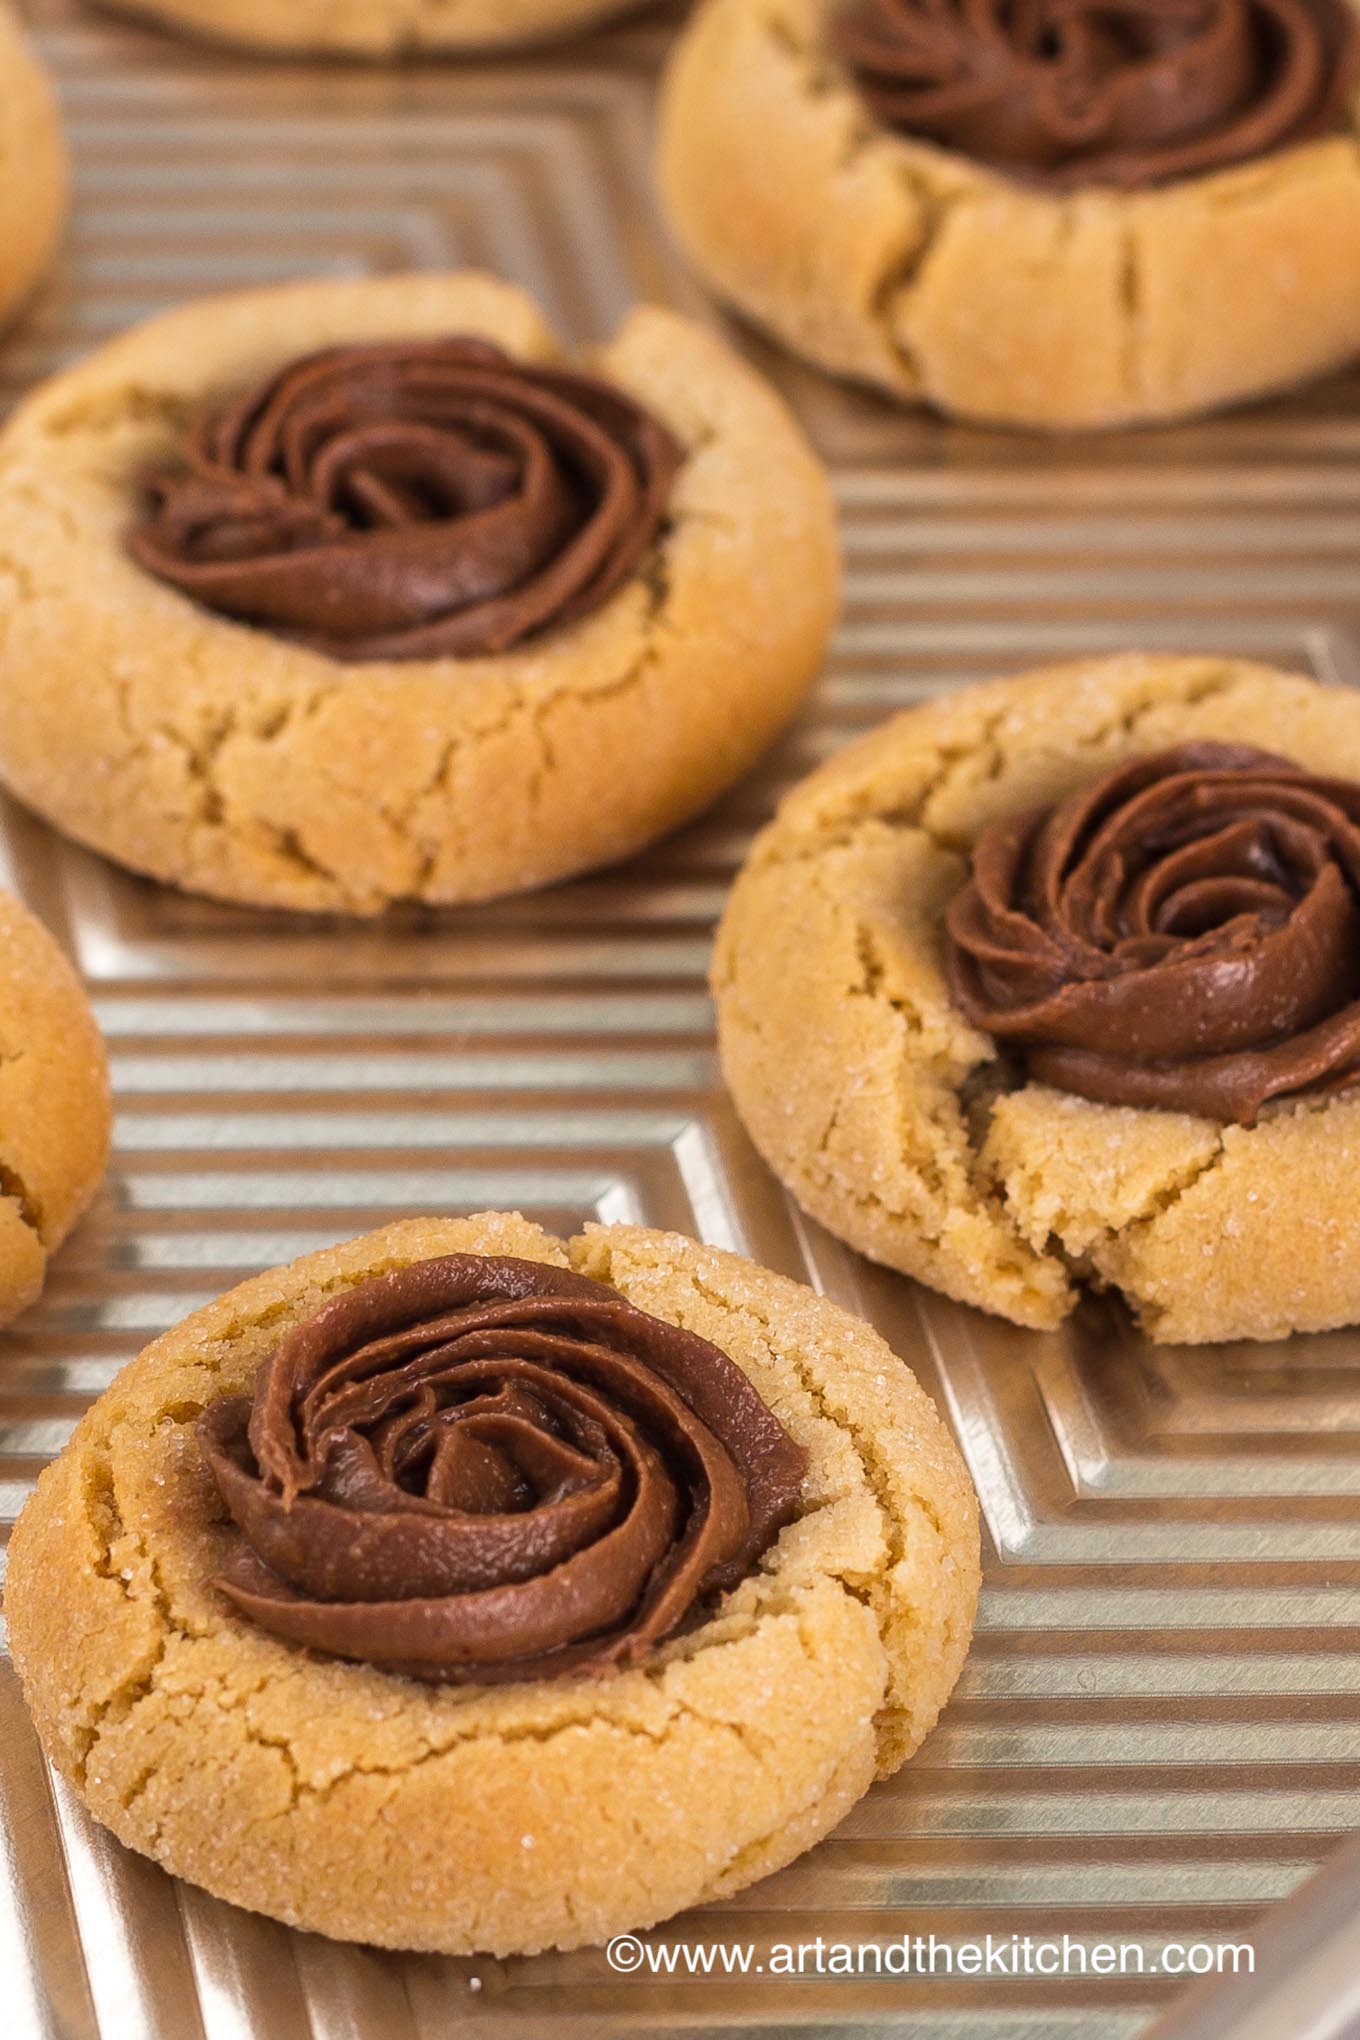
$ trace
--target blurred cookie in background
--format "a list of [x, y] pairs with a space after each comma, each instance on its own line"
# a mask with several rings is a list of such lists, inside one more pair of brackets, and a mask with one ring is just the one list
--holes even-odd
[[590, 30], [639, 9], [647, 0], [338, 0], [285, 0], [281, 7], [270, 0], [117, 0], [116, 11], [150, 20], [160, 26], [215, 41], [284, 54], [330, 53], [379, 60], [431, 52], [491, 53], [549, 44]]
[[968, 420], [1046, 429], [1095, 428], [1178, 419], [1293, 385], [1340, 366], [1360, 351], [1360, 165], [1355, 136], [1360, 34], [1349, 0], [1230, 0], [1204, 8], [1125, 0], [1089, 14], [1053, 0], [1020, 10], [936, 0], [707, 0], [677, 42], [663, 90], [659, 159], [662, 193], [677, 240], [712, 289], [792, 349], [826, 369]]
[[48, 269], [59, 241], [66, 211], [68, 179], [67, 156], [55, 93], [39, 59], [10, 11], [0, 4], [0, 321], [7, 321], [22, 306]]
[[0, 1326], [7, 1323], [35, 1301], [43, 1286], [49, 1260], [88, 1205], [104, 1173], [110, 1138], [109, 1082], [104, 1045], [83, 986], [53, 938], [24, 905], [0, 891]]

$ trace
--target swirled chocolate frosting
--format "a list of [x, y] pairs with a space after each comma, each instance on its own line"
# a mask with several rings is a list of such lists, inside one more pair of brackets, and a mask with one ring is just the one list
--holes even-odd
[[434, 1682], [500, 1682], [625, 1667], [683, 1624], [705, 1598], [740, 1581], [796, 1512], [807, 1460], [734, 1362], [703, 1338], [644, 1313], [603, 1284], [557, 1268], [508, 1257], [454, 1255], [413, 1265], [341, 1294], [286, 1337], [261, 1368], [253, 1396], [219, 1399], [200, 1418], [199, 1438], [241, 1542], [216, 1583], [241, 1612], [288, 1641]]
[[300, 359], [193, 425], [177, 466], [148, 478], [149, 514], [128, 538], [132, 555], [146, 570], [218, 613], [286, 636], [341, 661], [495, 655], [594, 611], [636, 572], [660, 534], [682, 452], [668, 431], [624, 391], [583, 374], [522, 364], [482, 339], [450, 338], [335, 347]]
[[1241, 746], [1194, 741], [1118, 768], [1050, 810], [998, 821], [984, 830], [973, 850], [972, 876], [946, 912], [946, 968], [953, 995], [969, 1020], [1019, 1056], [1031, 1077], [1084, 1097], [1119, 1105], [1162, 1107], [1250, 1125], [1268, 1101], [1334, 1091], [1360, 1079], [1360, 783], [1316, 776], [1272, 754]]
[[1147, 186], [1218, 170], [1342, 127], [1360, 82], [1360, 31], [1347, 0], [858, 0], [833, 21], [833, 46], [851, 69], [873, 113], [890, 125], [1013, 175], [1054, 185]]

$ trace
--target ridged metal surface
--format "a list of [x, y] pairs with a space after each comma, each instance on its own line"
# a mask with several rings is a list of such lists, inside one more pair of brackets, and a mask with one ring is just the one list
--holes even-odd
[[[702, 825], [618, 872], [502, 907], [349, 930], [211, 908], [131, 880], [6, 809], [0, 878], [25, 894], [80, 958], [111, 1045], [118, 1101], [117, 1158], [97, 1208], [58, 1261], [42, 1305], [0, 1339], [0, 1514], [7, 1522], [85, 1404], [147, 1338], [243, 1274], [403, 1213], [514, 1204], [555, 1226], [633, 1216], [742, 1248], [868, 1314], [920, 1372], [955, 1424], [983, 1500], [988, 1570], [978, 1640], [955, 1703], [919, 1758], [802, 1863], [679, 1930], [692, 1937], [768, 1940], [1035, 1931], [1109, 1938], [1237, 1938], [1360, 1821], [1360, 1338], [1340, 1334], [1267, 1347], [1151, 1352], [1095, 1307], [1071, 1338], [1036, 1338], [972, 1316], [864, 1264], [800, 1217], [756, 1162], [717, 1083], [703, 976], [713, 919], [744, 844], [783, 786], [860, 729], [931, 690], [1054, 656], [1143, 645], [1237, 651], [1360, 678], [1360, 385], [1353, 379], [1194, 429], [1057, 446], [952, 428], [841, 391], [740, 335], [801, 410], [836, 473], [848, 558], [847, 614], [824, 685], [776, 757]], [[38, 20], [61, 84], [77, 159], [77, 216], [58, 281], [0, 355], [5, 397], [128, 321], [212, 286], [361, 268], [489, 262], [534, 288], [571, 336], [604, 333], [635, 295], [704, 306], [661, 236], [648, 193], [646, 136], [666, 14], [531, 64], [386, 72], [250, 63], [52, 3]], [[1125, 2040], [1171, 1996], [1161, 1980], [629, 1982], [592, 1953], [505, 1964], [405, 1960], [304, 1938], [211, 1901], [108, 1843], [46, 1777], [8, 1672], [0, 1662], [0, 1960], [7, 2036], [70, 2040], [409, 2040], [438, 2035], [809, 2033], [903, 2033], [934, 2040]]]

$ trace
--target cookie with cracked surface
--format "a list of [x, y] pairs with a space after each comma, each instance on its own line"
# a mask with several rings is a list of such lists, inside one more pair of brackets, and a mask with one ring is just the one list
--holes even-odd
[[[728, 902], [713, 970], [723, 1067], [742, 1119], [768, 1163], [805, 1209], [861, 1251], [954, 1297], [1031, 1327], [1056, 1327], [1086, 1284], [1120, 1290], [1150, 1337], [1168, 1343], [1271, 1338], [1360, 1320], [1360, 1234], [1348, 1188], [1360, 1148], [1360, 1093], [1352, 1085], [1354, 916], [1360, 852], [1348, 818], [1360, 789], [1360, 696], [1247, 662], [1131, 655], [1046, 670], [945, 695], [874, 730], [795, 789], [755, 846]], [[1098, 839], [1088, 816], [1043, 908], [1044, 942], [1003, 897], [973, 935], [993, 988], [1012, 969], [1014, 1000], [1030, 1000], [1021, 1041], [987, 1034], [950, 958], [979, 841], [1014, 845], [1035, 818], [1137, 761], [1135, 779], [1191, 747], [1242, 810], [1225, 824], [1208, 780], [1191, 790], [1198, 821], [1164, 820], [1158, 844], [1225, 863], [1186, 875], [1130, 848], [1102, 809], [1104, 872], [1071, 851]], [[1060, 1021], [1031, 1025], [1054, 954], [1088, 981], [1078, 1001], [1130, 1000], [1104, 1014], [1104, 1057], [1072, 1020], [1073, 993], [1059, 985]], [[1129, 963], [1191, 973], [1138, 1006], [1155, 973], [1129, 974]], [[1146, 1028], [1178, 1014], [1190, 1020], [1185, 1040], [1152, 1042]], [[1202, 1055], [1210, 1008], [1233, 1054]], [[1110, 1048], [1151, 1057], [1110, 1083]]]
[[48, 1261], [87, 1207], [103, 1174], [109, 1146], [110, 1112], [107, 1064], [102, 1039], [84, 990], [73, 969], [46, 929], [15, 898], [0, 892], [0, 1324], [7, 1323], [36, 1299], [44, 1283]]
[[387, 60], [431, 52], [487, 54], [546, 45], [584, 33], [647, 6], [649, 0], [338, 0], [293, 0], [285, 7], [270, 6], [267, 0], [105, 0], [116, 12], [146, 18], [158, 26], [215, 42], [280, 54], [326, 53], [360, 59]]
[[[43, 1745], [97, 1817], [125, 1842], [229, 1900], [312, 1930], [398, 1947], [498, 1954], [588, 1944], [740, 1889], [809, 1848], [879, 1776], [895, 1771], [933, 1726], [967, 1651], [979, 1577], [976, 1505], [958, 1454], [929, 1400], [876, 1334], [827, 1300], [733, 1255], [641, 1227], [597, 1225], [565, 1244], [514, 1214], [408, 1221], [247, 1282], [155, 1342], [93, 1406], [21, 1515], [11, 1545], [5, 1602], [13, 1652]], [[284, 1339], [293, 1384], [297, 1327], [362, 1305], [375, 1276], [405, 1282], [443, 1256], [503, 1256], [547, 1286], [607, 1289], [615, 1311], [648, 1315], [653, 1337], [712, 1344], [798, 1460], [797, 1506], [761, 1557], [662, 1639], [615, 1659], [615, 1669], [485, 1684], [439, 1683], [307, 1650], [249, 1618], [216, 1582], [237, 1552], [249, 1505], [218, 1491], [201, 1434], [225, 1394], [270, 1401]], [[519, 1412], [556, 1394], [544, 1371], [541, 1316], [509, 1340]], [[433, 1469], [397, 1516], [365, 1516], [373, 1536], [429, 1530]], [[477, 1479], [512, 1413], [482, 1397]], [[551, 1443], [556, 1469], [567, 1448], [539, 1431], [534, 1443], [506, 1449], [523, 1473]], [[442, 1480], [467, 1476], [441, 1448]], [[299, 1580], [301, 1545], [282, 1557]], [[273, 1448], [251, 1428], [262, 1461]]]
[[68, 175], [66, 149], [55, 96], [44, 69], [6, 4], [0, 4], [0, 322], [9, 319], [29, 296], [50, 265], [60, 237], [66, 209]]
[[485, 275], [429, 275], [303, 283], [200, 302], [133, 330], [30, 396], [0, 436], [0, 774], [18, 796], [77, 839], [151, 876], [237, 902], [364, 914], [402, 898], [449, 904], [533, 887], [622, 858], [691, 817], [738, 777], [791, 716], [817, 673], [839, 599], [834, 515], [824, 471], [778, 398], [713, 336], [667, 310], [639, 308], [586, 366], [569, 365], [530, 298]]
[[[792, 348], [827, 369], [967, 419], [1045, 429], [1096, 428], [1185, 417], [1300, 382], [1340, 365], [1360, 350], [1360, 164], [1350, 59], [1324, 47], [1339, 99], [1268, 120], [1254, 105], [1217, 150], [1186, 156], [1196, 173], [1175, 176], [1128, 182], [1140, 169], [1116, 151], [1055, 167], [1034, 105], [997, 104], [998, 27], [979, 79], [959, 82], [960, 52], [947, 49], [952, 87], [927, 94], [922, 42], [944, 33], [948, 11], [883, 0], [860, 31], [864, 58], [884, 61], [895, 14], [909, 19], [896, 32], [913, 42], [913, 92], [848, 63], [847, 0], [706, 0], [671, 56], [661, 115], [659, 166], [663, 197], [679, 243], [713, 289]], [[1337, 27], [1349, 21], [1345, 0], [1302, 0], [1284, 11], [1305, 21], [1334, 4]], [[1076, 104], [1071, 126], [1088, 134], [1101, 109]], [[1131, 96], [1125, 119], [1168, 113]], [[886, 115], [891, 107], [926, 125], [913, 133]], [[1191, 127], [1202, 136], [1207, 109], [1195, 104]], [[1218, 25], [1233, 7], [1206, 11]], [[1005, 165], [1008, 147], [1029, 162]], [[1253, 138], [1264, 152], [1240, 159]]]

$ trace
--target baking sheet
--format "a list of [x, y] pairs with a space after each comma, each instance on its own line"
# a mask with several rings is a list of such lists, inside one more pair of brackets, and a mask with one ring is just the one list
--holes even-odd
[[[0, 1518], [7, 1524], [81, 1410], [147, 1338], [246, 1273], [404, 1213], [515, 1204], [551, 1226], [633, 1217], [741, 1248], [867, 1314], [919, 1371], [955, 1424], [983, 1501], [987, 1570], [978, 1640], [955, 1702], [918, 1759], [788, 1872], [653, 1939], [778, 1941], [1034, 1933], [1113, 1939], [1237, 1940], [1360, 1820], [1360, 1338], [1346, 1333], [1263, 1347], [1153, 1352], [1094, 1305], [1070, 1337], [1034, 1337], [970, 1314], [863, 1263], [797, 1214], [747, 1147], [716, 1078], [703, 976], [713, 919], [744, 845], [782, 787], [862, 728], [929, 692], [1051, 657], [1143, 645], [1239, 652], [1360, 680], [1360, 379], [1183, 430], [1055, 445], [947, 426], [836, 388], [740, 334], [798, 407], [835, 472], [849, 562], [846, 614], [826, 679], [791, 737], [708, 821], [623, 869], [532, 899], [457, 915], [412, 914], [356, 931], [194, 903], [113, 870], [9, 806], [0, 815], [0, 867], [80, 959], [113, 1051], [118, 1153], [98, 1205], [56, 1264], [43, 1303], [0, 1339]], [[528, 63], [390, 71], [252, 62], [44, 0], [32, 12], [60, 83], [77, 158], [77, 214], [58, 278], [0, 355], [4, 400], [126, 323], [206, 289], [312, 274], [484, 261], [529, 286], [573, 339], [604, 334], [635, 296], [709, 313], [661, 234], [649, 193], [647, 146], [653, 79], [675, 10]], [[437, 2035], [908, 2034], [927, 2040], [1123, 2040], [1142, 2031], [1177, 1988], [1161, 1977], [857, 1981], [841, 1977], [645, 1982], [613, 1976], [597, 1951], [496, 1964], [394, 1957], [304, 1937], [210, 1900], [108, 1842], [50, 1782], [0, 1659], [0, 1960], [7, 2040], [415, 2040]]]

